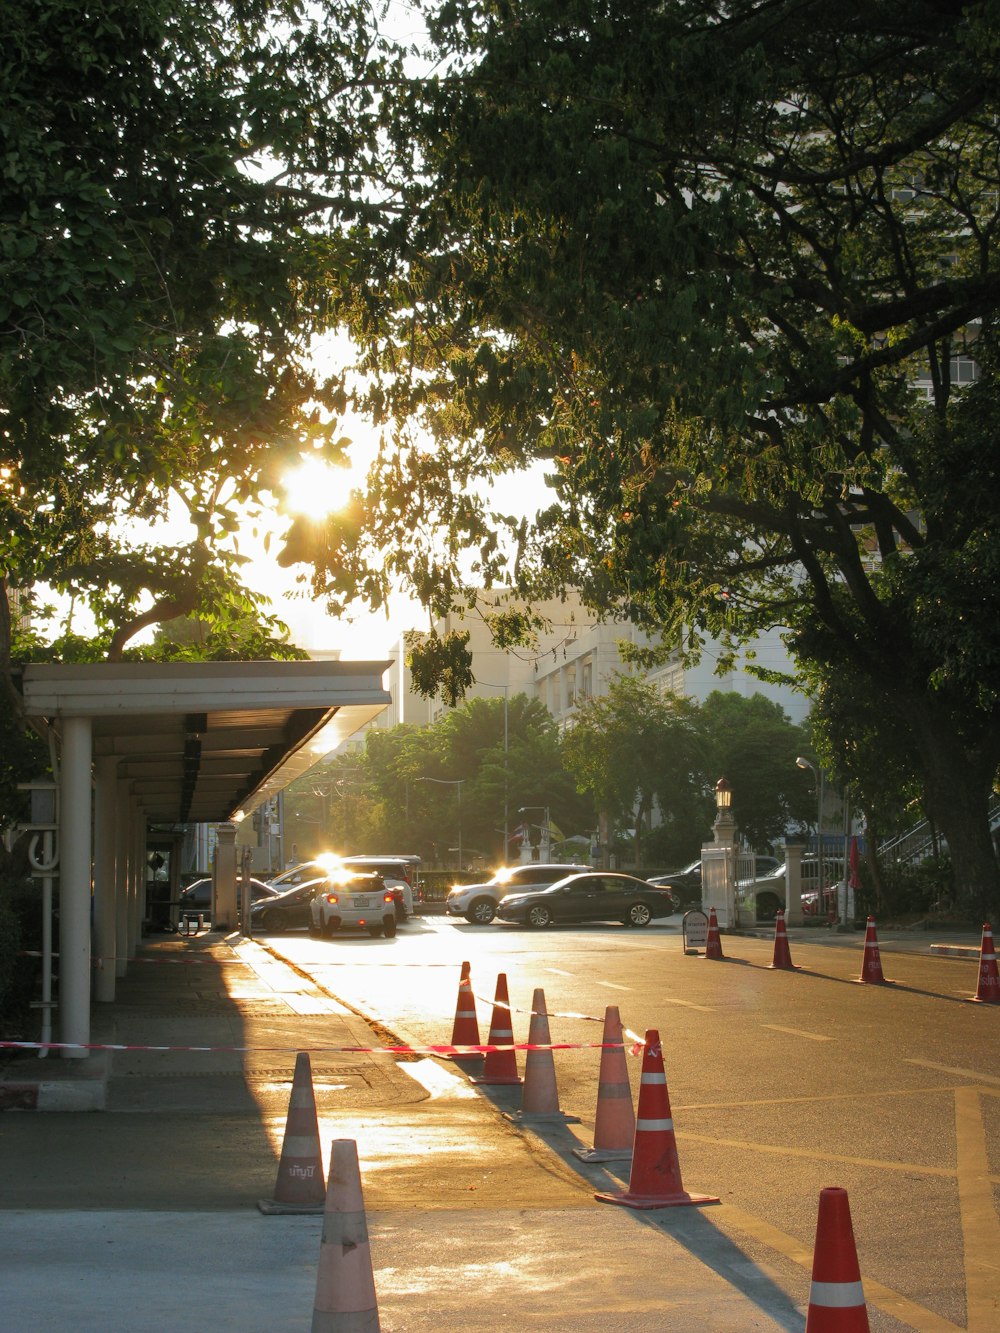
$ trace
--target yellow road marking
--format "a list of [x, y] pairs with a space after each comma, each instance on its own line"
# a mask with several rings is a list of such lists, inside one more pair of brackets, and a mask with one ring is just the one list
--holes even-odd
[[1000, 1281], [1000, 1224], [995, 1210], [979, 1091], [971, 1087], [955, 1089], [958, 1188], [964, 1251], [968, 1333], [993, 1333], [1000, 1323], [1000, 1307], [997, 1288]]
[[[961, 1327], [923, 1308], [899, 1293], [862, 1274], [862, 1279], [866, 1303], [878, 1307], [920, 1333], [964, 1333]], [[811, 1273], [814, 1254], [799, 1241], [760, 1219], [728, 1203], [723, 1203], [712, 1210], [711, 1217], [720, 1219], [786, 1257]]]
[[[702, 1135], [675, 1128], [675, 1135], [678, 1140], [707, 1143], [747, 1151], [751, 1151], [828, 1163], [949, 1179], [954, 1179], [959, 1174], [956, 1168], [863, 1158], [819, 1152], [814, 1149], [798, 1149], [783, 1145], [765, 1145], [751, 1142], [720, 1138], [716, 1135]], [[1000, 1176], [984, 1178], [1000, 1185]]]
[[904, 1062], [960, 1077], [970, 1078], [978, 1083], [988, 1083], [1000, 1086], [1000, 1077], [990, 1076], [979, 1071], [962, 1068], [950, 1067], [942, 1064], [915, 1058], [908, 1058]]

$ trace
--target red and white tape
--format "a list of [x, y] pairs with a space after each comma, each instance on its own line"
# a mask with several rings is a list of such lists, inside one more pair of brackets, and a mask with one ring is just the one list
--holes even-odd
[[431, 1055], [452, 1057], [485, 1054], [501, 1051], [542, 1051], [618, 1049], [619, 1043], [526, 1043], [461, 1045], [391, 1046], [366, 1047], [362, 1046], [240, 1046], [162, 1045], [95, 1043], [91, 1044], [19, 1041], [0, 1041], [0, 1049], [21, 1050], [142, 1052], [268, 1053], [295, 1052], [387, 1055]]

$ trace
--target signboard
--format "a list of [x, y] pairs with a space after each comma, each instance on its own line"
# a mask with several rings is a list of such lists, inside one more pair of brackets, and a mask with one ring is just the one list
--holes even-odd
[[708, 939], [709, 919], [706, 913], [698, 909], [694, 909], [685, 913], [682, 922], [682, 935], [685, 954], [697, 952], [706, 948]]

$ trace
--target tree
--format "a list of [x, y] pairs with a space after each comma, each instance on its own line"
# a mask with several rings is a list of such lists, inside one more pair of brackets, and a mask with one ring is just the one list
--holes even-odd
[[805, 730], [791, 723], [780, 706], [759, 693], [747, 698], [731, 692], [713, 691], [701, 705], [699, 721], [704, 731], [713, 771], [726, 777], [733, 789], [733, 808], [739, 830], [753, 849], [761, 851], [785, 836], [790, 825], [815, 821], [815, 799], [806, 773], [796, 767], [795, 760], [809, 747]]
[[[323, 0], [306, 8], [294, 0], [109, 0], [87, 7], [70, 0], [8, 0], [0, 15], [0, 470], [0, 573], [4, 592], [43, 583], [88, 604], [114, 658], [138, 630], [176, 616], [231, 612], [242, 600], [238, 533], [252, 524], [263, 492], [280, 494], [282, 471], [304, 451], [339, 460], [345, 447], [335, 415], [344, 403], [334, 378], [317, 373], [309, 358], [310, 336], [332, 326], [352, 256], [343, 225], [365, 212], [359, 173], [377, 132], [373, 87], [390, 61], [367, 6], [348, 0]], [[170, 512], [186, 520], [190, 535], [170, 546], [147, 531]], [[7, 596], [0, 598], [0, 664], [10, 660]]]
[[581, 705], [563, 741], [563, 756], [580, 789], [591, 795], [611, 839], [615, 831], [633, 836], [636, 864], [643, 866], [643, 835], [657, 806], [662, 822], [682, 830], [683, 845], [700, 836], [708, 827], [704, 752], [696, 725], [697, 706], [685, 700], [663, 698], [653, 686], [623, 674], [612, 679], [607, 695], [591, 698]]
[[435, 725], [420, 727], [407, 724], [367, 732], [364, 751], [336, 758], [331, 764], [312, 770], [292, 785], [292, 790], [337, 789], [339, 777], [346, 800], [329, 800], [326, 830], [331, 844], [325, 848], [345, 854], [369, 851], [372, 846], [414, 852], [429, 861], [454, 861], [460, 829], [464, 860], [481, 857], [503, 864], [509, 854], [504, 850], [504, 814], [509, 813], [509, 833], [513, 834], [521, 805], [548, 806], [552, 821], [572, 829], [589, 826], [594, 815], [588, 801], [579, 795], [562, 761], [557, 730], [551, 716], [540, 702], [518, 693], [508, 700], [505, 734], [504, 700], [475, 698], [448, 713]]
[[[1000, 874], [987, 831], [987, 799], [1000, 761], [1000, 583], [996, 302], [1000, 290], [997, 102], [1000, 10], [996, 0], [958, 6], [938, 0], [856, 0], [836, 7], [813, 0], [697, 0], [500, 4], [452, 0], [431, 17], [440, 74], [396, 100], [392, 140], [417, 156], [403, 219], [369, 231], [371, 282], [350, 314], [374, 382], [367, 405], [390, 429], [365, 502], [322, 530], [316, 587], [337, 603], [370, 566], [402, 574], [435, 610], [461, 596], [456, 552], [472, 545], [480, 582], [509, 578], [521, 593], [576, 584], [594, 606], [639, 618], [695, 653], [705, 631], [747, 641], [763, 628], [784, 625], [797, 658], [826, 680], [844, 677], [881, 691], [894, 726], [904, 728], [927, 808], [948, 839], [966, 906], [992, 914], [1000, 903]], [[476, 503], [476, 481], [539, 458], [551, 460], [554, 502], [533, 527]], [[382, 534], [386, 514], [404, 536], [387, 554]], [[437, 451], [412, 443], [418, 426], [438, 442]]]

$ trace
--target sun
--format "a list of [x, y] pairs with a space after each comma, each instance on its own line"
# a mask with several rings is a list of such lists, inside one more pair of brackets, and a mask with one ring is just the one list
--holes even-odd
[[337, 467], [319, 459], [305, 458], [295, 467], [286, 472], [282, 478], [283, 496], [283, 507], [296, 514], [319, 518], [342, 507], [349, 500], [352, 487], [356, 482], [356, 473], [349, 467]]

